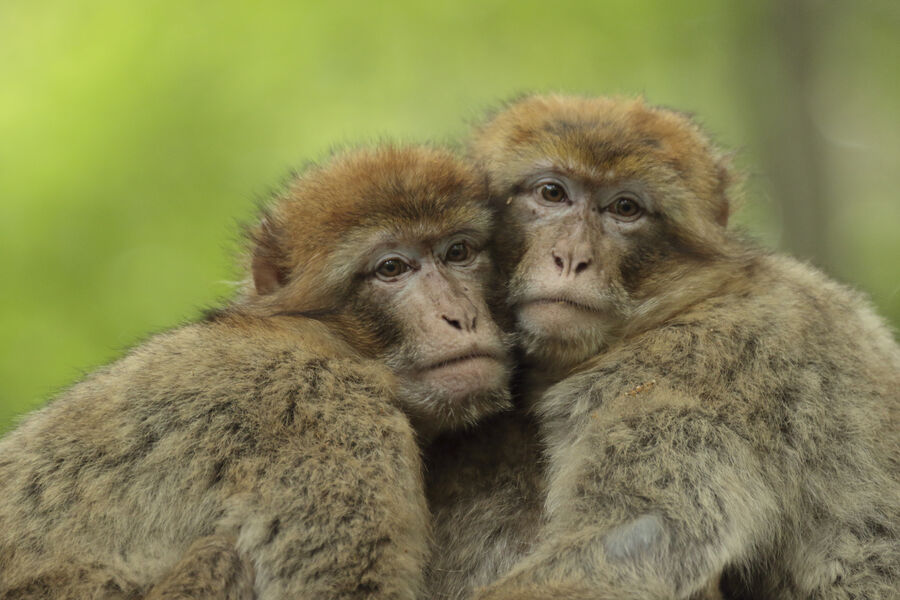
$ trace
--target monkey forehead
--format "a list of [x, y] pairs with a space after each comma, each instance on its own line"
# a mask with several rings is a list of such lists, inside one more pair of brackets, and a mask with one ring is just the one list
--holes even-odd
[[506, 193], [531, 173], [538, 162], [550, 160], [553, 166], [577, 176], [605, 183], [612, 179], [630, 179], [656, 171], [662, 179], [676, 177], [700, 186], [699, 193], [714, 191], [703, 184], [712, 186], [716, 178], [716, 151], [698, 127], [685, 115], [671, 110], [647, 106], [642, 100], [604, 97], [593, 98], [554, 95], [529, 97], [513, 104], [483, 125], [476, 133], [472, 146], [474, 156], [487, 167], [495, 193]]
[[463, 227], [486, 231], [492, 225], [486, 181], [465, 162], [446, 151], [434, 148], [384, 146], [374, 149], [360, 150], [339, 156], [325, 165], [302, 174], [291, 185], [286, 196], [277, 203], [275, 211], [289, 238], [298, 244], [298, 249], [330, 247], [349, 237], [354, 237], [367, 230], [388, 231], [408, 239], [436, 238]]

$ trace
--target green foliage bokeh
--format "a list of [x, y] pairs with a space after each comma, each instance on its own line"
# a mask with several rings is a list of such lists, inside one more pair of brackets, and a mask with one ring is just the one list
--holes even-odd
[[[0, 5], [0, 363], [0, 431], [89, 370], [110, 360], [150, 333], [195, 317], [201, 309], [228, 297], [239, 274], [234, 267], [241, 223], [252, 219], [255, 204], [292, 169], [339, 146], [381, 139], [459, 141], [481, 111], [519, 92], [551, 90], [595, 94], [645, 94], [650, 101], [695, 112], [719, 142], [738, 151], [738, 164], [750, 174], [746, 207], [738, 219], [773, 247], [785, 242], [779, 206], [791, 199], [774, 197], [764, 167], [765, 148], [755, 97], [777, 98], [788, 77], [777, 41], [767, 33], [763, 3], [647, 0], [604, 2], [598, 0], [401, 2], [218, 1], [4, 0]], [[832, 191], [829, 271], [869, 293], [882, 313], [895, 323], [900, 322], [900, 242], [895, 232], [900, 219], [900, 141], [898, 137], [900, 10], [891, 2], [824, 3], [812, 13], [816, 29], [814, 97], [807, 99], [826, 144], [829, 184]]]

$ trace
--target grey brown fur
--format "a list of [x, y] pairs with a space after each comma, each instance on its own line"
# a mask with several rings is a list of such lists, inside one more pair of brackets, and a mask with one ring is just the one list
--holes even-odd
[[[237, 537], [240, 551], [253, 559], [263, 598], [293, 580], [312, 592], [340, 591], [343, 597], [366, 596], [364, 585], [397, 585], [398, 598], [415, 578], [416, 562], [422, 559], [426, 514], [418, 493], [417, 448], [406, 417], [390, 403], [391, 389], [383, 373], [358, 361], [307, 351], [292, 338], [308, 339], [310, 334], [287, 324], [254, 334], [246, 328], [217, 323], [193, 325], [153, 339], [123, 360], [86, 381], [36, 415], [3, 440], [1, 466], [4, 484], [0, 549], [3, 598], [18, 598], [16, 590], [50, 576], [46, 598], [128, 597], [158, 581], [196, 538], [224, 532]], [[76, 559], [123, 575], [96, 583], [106, 588], [88, 593], [79, 581], [66, 581], [57, 566]], [[388, 509], [400, 501], [412, 509], [400, 515]], [[390, 484], [375, 490], [376, 482]]]
[[426, 487], [434, 525], [434, 551], [427, 570], [428, 598], [455, 600], [467, 599], [476, 587], [487, 585], [511, 568], [529, 549], [538, 535], [545, 492], [537, 425], [524, 410], [519, 409], [490, 418], [470, 432], [442, 436], [429, 447], [426, 456]]
[[[485, 584], [485, 574], [472, 569], [471, 553], [483, 551], [498, 580], [475, 594], [480, 600], [570, 598], [685, 598], [703, 592], [722, 575], [726, 598], [832, 599], [897, 599], [900, 588], [900, 350], [890, 331], [858, 294], [793, 259], [760, 251], [728, 228], [732, 175], [726, 159], [686, 116], [634, 100], [538, 96], [516, 102], [484, 124], [474, 135], [473, 152], [490, 173], [493, 193], [502, 209], [499, 243], [524, 351], [524, 401], [537, 419], [544, 460], [520, 469], [519, 482], [541, 473], [547, 496], [539, 518], [529, 502], [510, 527], [541, 528], [530, 548], [496, 543], [498, 533], [479, 520], [485, 506], [505, 512], [517, 483], [471, 461], [472, 447], [431, 480], [436, 535], [452, 553], [441, 560], [437, 588], [452, 599]], [[462, 499], [444, 494], [453, 470], [469, 473], [473, 490], [498, 485], [494, 504], [473, 493]], [[452, 532], [471, 528], [484, 532], [477, 541]], [[518, 433], [509, 439], [522, 447]]]
[[[420, 452], [410, 415], [427, 429], [453, 428], [506, 407], [503, 343], [483, 304], [489, 266], [482, 254], [454, 262], [436, 253], [427, 287], [413, 288], [415, 277], [429, 269], [430, 249], [403, 285], [375, 278], [368, 261], [402, 239], [404, 253], [466, 231], [465, 244], [484, 245], [492, 222], [482, 181], [446, 152], [421, 148], [386, 148], [350, 153], [298, 177], [253, 232], [252, 285], [244, 297], [205, 320], [154, 337], [117, 362], [94, 373], [29, 418], [0, 442], [0, 599], [147, 599], [416, 598], [421, 589], [422, 568], [428, 549], [429, 520], [422, 482]], [[475, 344], [490, 358], [475, 359], [471, 390], [442, 391], [440, 378], [422, 380], [416, 360], [432, 360]], [[458, 411], [439, 405], [452, 396]], [[448, 298], [465, 307], [456, 313]]]

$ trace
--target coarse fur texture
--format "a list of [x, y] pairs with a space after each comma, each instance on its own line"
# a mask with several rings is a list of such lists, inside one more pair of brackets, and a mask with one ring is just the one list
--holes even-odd
[[0, 599], [216, 599], [347, 598], [410, 599], [419, 597], [428, 545], [429, 516], [423, 489], [419, 437], [458, 427], [508, 407], [505, 344], [485, 302], [492, 268], [484, 248], [493, 222], [483, 181], [454, 156], [438, 149], [385, 147], [346, 153], [297, 177], [252, 232], [251, 281], [242, 297], [203, 320], [151, 338], [118, 361], [88, 376], [0, 440]]
[[[900, 351], [892, 334], [862, 296], [796, 260], [759, 250], [727, 227], [733, 178], [727, 159], [686, 115], [631, 99], [536, 96], [516, 101], [484, 123], [473, 136], [472, 151], [489, 172], [493, 196], [501, 209], [498, 247], [506, 251], [501, 262], [510, 279], [510, 302], [522, 336], [524, 397], [538, 424], [544, 462], [521, 468], [542, 471], [546, 493], [538, 538], [516, 565], [504, 573], [509, 554], [522, 556], [522, 549], [489, 546], [499, 579], [475, 595], [480, 600], [540, 598], [683, 598], [716, 592], [708, 587], [720, 577], [727, 598], [883, 600], [899, 597], [900, 571]], [[462, 540], [469, 546], [441, 560], [445, 570], [469, 563], [468, 553], [488, 546], [490, 530], [475, 542], [452, 532], [468, 530], [466, 501], [434, 505], [436, 539]], [[487, 468], [471, 486], [488, 489], [496, 481], [496, 506], [508, 506], [509, 485]], [[441, 589], [464, 590], [483, 583], [483, 575], [462, 571]], [[529, 531], [535, 526], [530, 505], [519, 519]], [[444, 469], [467, 470], [464, 457]]]
[[527, 553], [537, 536], [542, 520], [542, 508], [545, 492], [537, 425], [532, 417], [521, 407], [486, 420], [469, 432], [447, 434], [438, 438], [426, 451], [426, 487], [434, 525], [434, 549], [426, 574], [427, 592], [423, 597], [445, 600], [462, 600], [470, 597], [475, 588], [488, 585], [508, 570]]

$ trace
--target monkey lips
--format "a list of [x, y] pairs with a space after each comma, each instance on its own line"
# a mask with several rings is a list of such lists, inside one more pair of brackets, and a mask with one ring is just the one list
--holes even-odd
[[470, 395], [491, 391], [505, 386], [508, 379], [508, 372], [503, 353], [478, 349], [474, 349], [469, 351], [433, 362], [419, 371], [418, 376], [421, 381], [444, 390], [448, 398], [460, 400]]
[[603, 328], [608, 319], [608, 312], [593, 304], [573, 299], [567, 296], [560, 296], [534, 297], [522, 302], [517, 306], [517, 314], [520, 325], [534, 335], [540, 335], [544, 337], [569, 337], [597, 327]]

